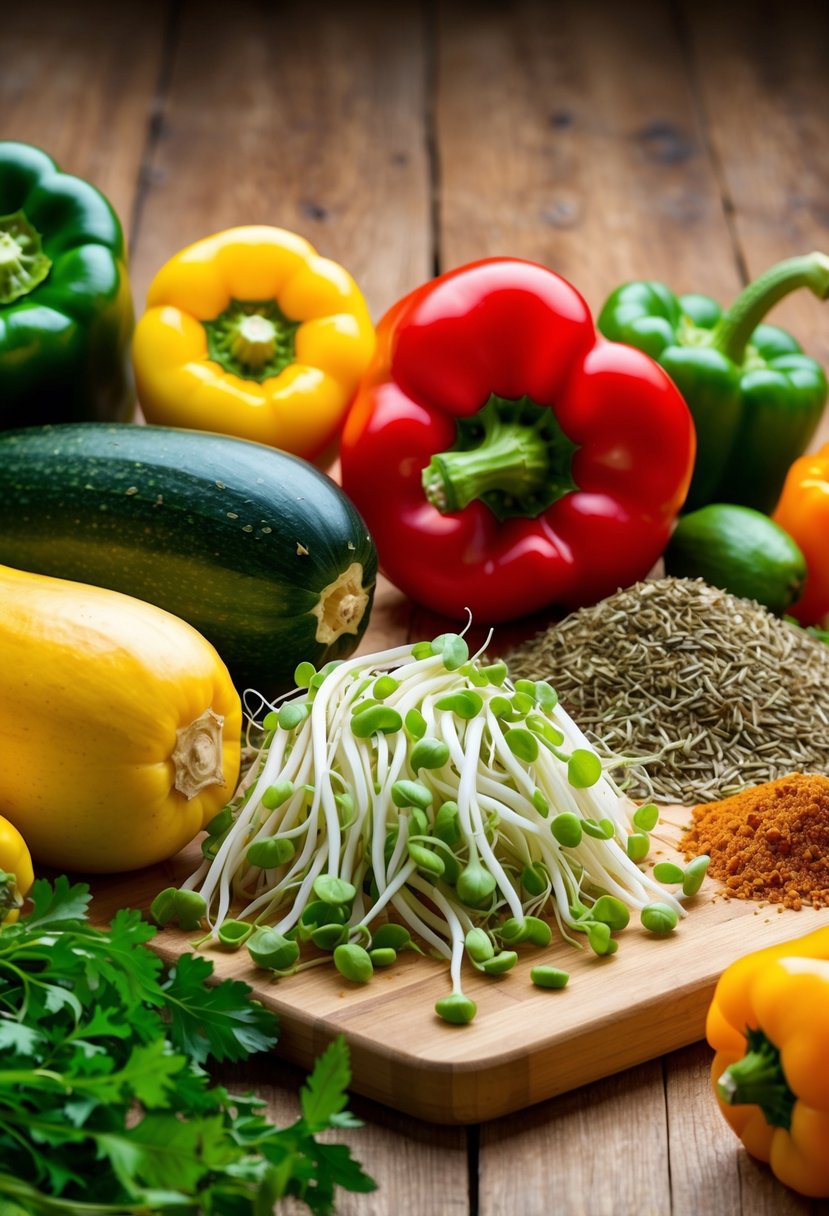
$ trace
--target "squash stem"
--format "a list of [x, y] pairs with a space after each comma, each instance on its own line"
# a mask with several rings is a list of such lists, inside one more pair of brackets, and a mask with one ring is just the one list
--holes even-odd
[[177, 730], [177, 742], [171, 758], [175, 767], [174, 787], [189, 800], [202, 790], [210, 786], [224, 783], [223, 768], [222, 734], [224, 718], [208, 708], [188, 725]]
[[370, 592], [363, 585], [364, 570], [361, 563], [354, 562], [320, 593], [319, 600], [311, 611], [317, 617], [318, 623], [315, 635], [317, 641], [329, 646], [345, 633], [356, 634], [370, 603]]

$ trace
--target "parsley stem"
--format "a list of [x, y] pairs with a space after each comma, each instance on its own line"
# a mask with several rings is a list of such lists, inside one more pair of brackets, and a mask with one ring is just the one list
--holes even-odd
[[55, 1214], [55, 1216], [151, 1216], [159, 1211], [144, 1204], [128, 1204], [109, 1205], [81, 1203], [76, 1200], [67, 1201], [48, 1196], [28, 1185], [6, 1175], [0, 1175], [0, 1194], [25, 1203], [27, 1210], [33, 1213]]

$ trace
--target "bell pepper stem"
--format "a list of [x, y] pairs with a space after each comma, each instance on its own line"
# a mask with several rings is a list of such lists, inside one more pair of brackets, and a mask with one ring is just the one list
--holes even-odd
[[717, 1082], [717, 1092], [724, 1103], [731, 1105], [741, 1105], [750, 1104], [759, 1106], [768, 1124], [777, 1127], [789, 1128], [796, 1099], [786, 1080], [781, 1063], [779, 1051], [761, 1030], [748, 1030], [746, 1034], [748, 1049], [745, 1055], [727, 1068]]
[[714, 331], [712, 345], [735, 364], [740, 365], [743, 361], [752, 334], [770, 310], [787, 295], [800, 288], [807, 287], [819, 299], [823, 300], [829, 297], [829, 256], [816, 252], [787, 259], [772, 266], [744, 289], [718, 323]]
[[278, 376], [295, 358], [295, 336], [300, 323], [286, 317], [275, 300], [257, 301], [243, 301], [232, 299], [227, 309], [217, 317], [202, 323], [206, 332], [209, 358], [220, 365], [225, 372], [242, 378], [261, 382], [268, 378]]
[[277, 345], [277, 328], [269, 318], [255, 313], [242, 317], [230, 339], [230, 350], [234, 358], [254, 372], [272, 360], [275, 354]]
[[500, 520], [517, 516], [534, 518], [558, 498], [574, 488], [570, 468], [576, 445], [565, 435], [550, 408], [537, 406], [526, 398], [514, 401], [493, 395], [485, 407], [470, 418], [458, 420], [459, 445], [433, 456], [421, 476], [426, 499], [443, 514], [461, 510], [477, 499], [483, 499]]
[[441, 510], [450, 511], [462, 509], [475, 499], [492, 490], [500, 490], [517, 498], [540, 487], [548, 464], [545, 443], [526, 427], [506, 424], [488, 431], [485, 441], [477, 448], [461, 451], [450, 451], [434, 456], [424, 476], [424, 487], [428, 499]]
[[22, 210], [0, 218], [0, 305], [8, 305], [28, 294], [48, 276], [52, 263], [42, 249], [41, 236], [29, 222]]
[[21, 907], [23, 902], [20, 898], [17, 886], [17, 880], [15, 875], [0, 869], [0, 923], [8, 912]]

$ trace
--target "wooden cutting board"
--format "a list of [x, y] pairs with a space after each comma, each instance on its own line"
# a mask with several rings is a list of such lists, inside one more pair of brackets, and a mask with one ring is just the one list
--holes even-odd
[[[549, 950], [522, 949], [517, 967], [497, 980], [468, 969], [463, 989], [479, 1006], [475, 1020], [467, 1026], [449, 1026], [434, 1014], [435, 1001], [450, 991], [447, 965], [405, 951], [392, 968], [377, 971], [369, 985], [349, 984], [328, 964], [277, 982], [251, 964], [246, 952], [209, 951], [217, 976], [245, 979], [262, 1003], [279, 1015], [280, 1035], [275, 1053], [307, 1069], [336, 1034], [344, 1034], [351, 1052], [353, 1090], [422, 1119], [439, 1123], [473, 1123], [501, 1116], [704, 1038], [705, 1015], [718, 976], [732, 961], [749, 951], [795, 938], [829, 922], [829, 909], [782, 910], [777, 906], [724, 898], [711, 879], [688, 905], [689, 914], [672, 934], [659, 939], [640, 928], [635, 918], [622, 934], [617, 954], [603, 959], [555, 938]], [[105, 924], [119, 907], [148, 908], [154, 896], [167, 885], [178, 885], [196, 866], [201, 853], [192, 847], [166, 864], [129, 875], [93, 880], [92, 919]], [[674, 846], [691, 817], [688, 809], [668, 808], [653, 838], [651, 862], [675, 858]], [[569, 984], [561, 991], [539, 991], [529, 980], [530, 967], [543, 961], [570, 971]], [[198, 935], [164, 929], [152, 943], [164, 960], [175, 961]]]

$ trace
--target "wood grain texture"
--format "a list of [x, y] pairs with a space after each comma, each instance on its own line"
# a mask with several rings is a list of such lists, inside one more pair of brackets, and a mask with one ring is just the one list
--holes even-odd
[[[525, 951], [515, 969], [496, 981], [467, 969], [463, 989], [479, 1008], [474, 1022], [465, 1027], [449, 1027], [434, 1015], [434, 1003], [451, 989], [446, 964], [407, 953], [364, 985], [348, 984], [331, 966], [317, 967], [279, 982], [254, 967], [244, 949], [234, 954], [210, 950], [217, 974], [249, 982], [261, 1003], [278, 1014], [282, 1028], [278, 1053], [306, 1068], [336, 1034], [344, 1034], [350, 1046], [355, 1090], [399, 1110], [436, 1123], [472, 1123], [504, 1115], [637, 1064], [703, 1037], [705, 1015], [718, 975], [750, 945], [756, 949], [795, 937], [826, 921], [820, 910], [778, 911], [774, 907], [722, 897], [710, 883], [689, 905], [689, 913], [674, 933], [658, 939], [641, 928], [635, 918], [621, 936], [619, 954], [601, 959], [556, 937], [548, 951]], [[198, 864], [199, 850], [192, 848], [161, 868], [94, 882], [93, 917], [104, 922], [123, 903], [146, 910], [155, 894], [168, 885], [178, 885]], [[668, 809], [654, 839], [653, 860], [674, 858], [671, 846], [689, 812]], [[542, 960], [569, 971], [572, 979], [562, 992], [539, 991], [529, 980], [530, 967]], [[155, 940], [154, 946], [170, 961], [189, 948], [193, 935], [164, 929]]]
[[376, 21], [376, 5], [360, 0], [346, 7], [323, 0], [310, 10], [300, 5], [264, 5], [248, 0], [229, 6], [216, 0], [183, 3], [168, 89], [149, 166], [149, 182], [140, 212], [134, 255], [137, 299], [143, 303], [149, 279], [171, 255], [190, 243], [223, 228], [256, 223], [278, 225], [305, 236], [321, 253], [343, 263], [360, 285], [375, 316], [430, 274], [429, 179], [423, 135], [425, 71], [420, 6], [407, 1], [395, 6], [394, 20]]
[[170, 8], [166, 0], [124, 0], [116, 6], [103, 0], [68, 5], [59, 0], [44, 0], [35, 4], [4, 5], [0, 43], [0, 138], [32, 143], [44, 149], [66, 171], [88, 179], [107, 196], [129, 234], [145, 147], [158, 94]]
[[[682, 7], [692, 50], [693, 72], [724, 195], [731, 210], [733, 230], [747, 273], [752, 277], [782, 258], [829, 247], [829, 74], [826, 70], [826, 53], [829, 46], [829, 5], [797, 0], [784, 5], [752, 3], [742, 0], [727, 5], [685, 0]], [[769, 320], [793, 331], [807, 350], [825, 365], [829, 360], [829, 319], [826, 306], [802, 290], [777, 307]], [[704, 268], [708, 275], [709, 254], [706, 249]]]
[[740, 282], [716, 174], [698, 112], [672, 7], [658, 2], [619, 5], [610, 0], [566, 0], [553, 6], [537, 0], [485, 6], [455, 1], [442, 5], [437, 70], [436, 139], [440, 191], [439, 228], [443, 269], [484, 255], [509, 254], [543, 262], [572, 280], [595, 310], [617, 283], [630, 278], [663, 278], [682, 290], [699, 289], [702, 276], [710, 292], [729, 296]]
[[549, 1216], [550, 1211], [576, 1216], [660, 1216], [671, 1211], [668, 1136], [661, 1063], [654, 1061], [518, 1115], [481, 1127], [479, 1216]]

